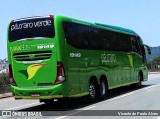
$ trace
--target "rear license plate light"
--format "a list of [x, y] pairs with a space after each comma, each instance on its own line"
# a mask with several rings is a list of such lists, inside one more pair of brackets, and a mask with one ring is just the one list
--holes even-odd
[[40, 94], [38, 93], [34, 93], [30, 95], [33, 97], [40, 97]]

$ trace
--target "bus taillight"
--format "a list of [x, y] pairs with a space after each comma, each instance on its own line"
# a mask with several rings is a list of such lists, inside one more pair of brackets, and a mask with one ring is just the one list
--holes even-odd
[[54, 17], [54, 15], [49, 15], [52, 20]]
[[13, 23], [15, 21], [13, 20], [10, 22]]
[[13, 76], [13, 73], [12, 68], [10, 63], [9, 68], [9, 74], [11, 85], [16, 86], [18, 85], [16, 83]]
[[57, 62], [57, 77], [55, 83], [54, 81], [55, 86], [57, 84], [63, 83], [61, 82], [65, 81], [66, 78], [65, 77], [64, 68], [62, 62]]

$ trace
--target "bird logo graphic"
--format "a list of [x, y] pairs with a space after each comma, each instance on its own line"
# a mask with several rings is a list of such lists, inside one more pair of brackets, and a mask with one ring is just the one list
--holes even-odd
[[47, 64], [33, 64], [29, 66], [28, 66], [27, 70], [22, 70], [18, 72], [20, 72], [26, 76], [27, 77], [27, 81], [28, 80], [32, 79], [40, 68], [46, 65]]

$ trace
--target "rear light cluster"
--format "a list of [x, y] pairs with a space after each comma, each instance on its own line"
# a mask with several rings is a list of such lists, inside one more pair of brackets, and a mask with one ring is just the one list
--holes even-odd
[[16, 86], [17, 86], [17, 85], [14, 79], [13, 74], [12, 67], [10, 63], [9, 68], [9, 74], [11, 85]]
[[52, 20], [54, 17], [54, 15], [49, 15]]
[[48, 16], [36, 16], [24, 18], [19, 19], [15, 20], [11, 20], [11, 22], [9, 23], [11, 23], [22, 20], [29, 19], [34, 18], [32, 19], [37, 18], [41, 18], [50, 17], [52, 20], [54, 17], [54, 15], [50, 15]]
[[56, 81], [54, 82], [55, 86], [57, 84], [63, 83], [61, 82], [65, 81], [66, 78], [65, 77], [64, 68], [62, 62], [57, 62], [57, 74]]

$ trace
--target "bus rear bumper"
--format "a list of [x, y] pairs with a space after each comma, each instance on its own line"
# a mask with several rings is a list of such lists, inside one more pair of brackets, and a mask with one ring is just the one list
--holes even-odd
[[14, 86], [11, 85], [11, 89], [13, 94], [13, 97], [16, 99], [50, 99], [59, 98], [63, 98], [64, 96], [62, 86], [62, 84], [58, 84], [58, 85], [47, 87], [34, 87], [34, 88], [32, 87], [22, 88]]

